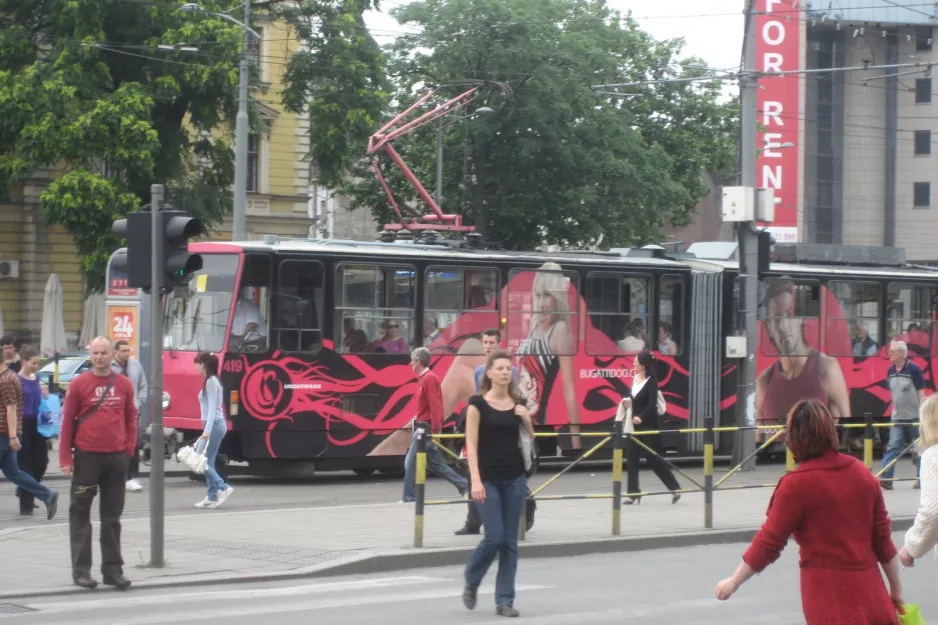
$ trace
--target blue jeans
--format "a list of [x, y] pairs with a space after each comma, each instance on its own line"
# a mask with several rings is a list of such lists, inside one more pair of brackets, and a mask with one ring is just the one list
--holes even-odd
[[484, 482], [485, 492], [485, 502], [479, 505], [484, 528], [484, 537], [472, 554], [466, 567], [465, 576], [466, 584], [477, 589], [488, 569], [498, 554], [499, 563], [495, 589], [496, 605], [513, 605], [515, 597], [515, 581], [518, 558], [518, 537], [520, 520], [527, 493], [526, 489], [527, 477], [523, 474], [511, 481], [501, 482]]
[[[211, 430], [206, 453], [207, 467], [205, 471], [205, 483], [208, 489], [208, 494], [207, 498], [211, 501], [216, 501], [218, 493], [228, 488], [228, 486], [218, 474], [215, 468], [215, 464], [220, 445], [227, 432], [227, 426], [225, 422], [221, 421], [216, 421], [213, 425]], [[195, 451], [200, 454], [205, 445], [205, 439], [200, 439], [196, 445]]]
[[9, 438], [5, 435], [0, 435], [0, 470], [6, 479], [27, 493], [46, 504], [51, 500], [52, 491], [37, 481], [29, 474], [22, 470], [17, 463], [17, 453], [10, 448]]
[[[919, 436], [918, 427], [911, 425], [911, 421], [907, 426], [904, 422], [893, 420], [894, 427], [890, 428], [888, 444], [882, 459], [883, 466], [887, 465], [899, 456], [904, 447], [912, 443]], [[892, 479], [894, 476], [895, 464], [879, 476], [883, 479]], [[913, 461], [916, 466], [916, 477], [919, 477], [920, 469], [919, 465], [913, 451]]]
[[[427, 458], [427, 466], [428, 470], [445, 479], [456, 487], [461, 494], [467, 491], [468, 481], [443, 462], [440, 451], [432, 441], [428, 441]], [[403, 501], [410, 502], [415, 500], [416, 461], [417, 455], [417, 427], [412, 436], [412, 441], [404, 460], [405, 471]]]

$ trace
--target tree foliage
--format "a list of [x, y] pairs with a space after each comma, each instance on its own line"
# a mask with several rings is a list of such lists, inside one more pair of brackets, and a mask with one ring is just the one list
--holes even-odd
[[[704, 171], [719, 172], [733, 168], [736, 104], [720, 102], [720, 83], [667, 82], [618, 89], [628, 96], [612, 95], [613, 88], [595, 89], [598, 84], [653, 81], [691, 75], [695, 71], [676, 61], [682, 41], [655, 41], [630, 18], [608, 8], [603, 0], [421, 0], [392, 10], [396, 20], [420, 33], [400, 37], [389, 50], [388, 72], [394, 83], [394, 102], [398, 108], [409, 106], [429, 85], [443, 85], [456, 80], [500, 81], [511, 85], [511, 98], [495, 90], [483, 90], [467, 110], [446, 118], [444, 133], [444, 211], [462, 213], [490, 239], [516, 249], [551, 243], [568, 247], [633, 245], [661, 240], [665, 224], [684, 225], [707, 190], [701, 178]], [[429, 125], [396, 143], [396, 147], [428, 189], [433, 187], [437, 125]], [[393, 220], [389, 204], [363, 162], [358, 176], [346, 186], [355, 207], [371, 207], [380, 220]], [[426, 211], [409, 185], [385, 159], [380, 163], [398, 197], [420, 214]], [[493, 115], [454, 119], [483, 105], [496, 110]], [[443, 87], [439, 93], [454, 96], [461, 90]]]
[[281, 13], [295, 29], [303, 47], [289, 59], [284, 79], [283, 102], [289, 111], [310, 115], [310, 156], [318, 171], [318, 181], [329, 187], [340, 187], [381, 117], [387, 102], [387, 82], [384, 70], [384, 55], [366, 27], [363, 16], [366, 11], [379, 8], [376, 0], [292, 0], [277, 6]]
[[[237, 26], [216, 18], [179, 11], [174, 6], [121, 0], [0, 0], [4, 22], [0, 30], [0, 188], [4, 189], [45, 172], [55, 179], [42, 195], [42, 208], [49, 222], [61, 224], [74, 238], [87, 291], [102, 289], [107, 259], [120, 242], [109, 232], [112, 221], [148, 202], [151, 183], [168, 183], [173, 200], [211, 224], [219, 221], [230, 208], [233, 161], [229, 144], [208, 134], [234, 118], [238, 58], [243, 31]], [[227, 10], [236, 4], [231, 0], [207, 0], [201, 4], [208, 11]], [[187, 43], [200, 49], [194, 54], [168, 51], [158, 46]]]

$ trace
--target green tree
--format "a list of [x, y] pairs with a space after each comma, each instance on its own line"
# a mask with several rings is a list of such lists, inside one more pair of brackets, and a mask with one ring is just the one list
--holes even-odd
[[387, 81], [384, 71], [384, 55], [366, 27], [363, 16], [366, 11], [379, 8], [377, 0], [304, 0], [298, 3], [292, 0], [279, 6], [278, 10], [293, 26], [305, 48], [294, 54], [288, 62], [284, 78], [285, 87], [283, 101], [287, 109], [296, 113], [308, 113], [310, 118], [310, 158], [317, 168], [319, 182], [330, 187], [341, 187], [354, 164], [359, 159], [366, 141], [375, 128], [387, 104]]
[[[0, 33], [0, 187], [4, 190], [45, 170], [55, 179], [40, 197], [47, 221], [61, 224], [74, 238], [87, 291], [101, 290], [108, 256], [121, 242], [109, 232], [112, 221], [148, 202], [151, 183], [167, 182], [174, 202], [196, 213], [210, 225], [219, 221], [230, 208], [233, 171], [232, 151], [227, 143], [209, 135], [233, 117], [242, 29], [220, 19], [182, 12], [171, 6], [125, 0], [0, 0], [0, 12], [6, 22]], [[211, 12], [232, 8], [232, 1], [207, 0], [202, 6]], [[188, 55], [164, 47], [189, 42], [200, 50]]]
[[[389, 51], [388, 72], [395, 84], [394, 101], [408, 107], [428, 85], [460, 80], [500, 81], [512, 87], [509, 98], [496, 89], [483, 90], [463, 114], [484, 105], [495, 109], [495, 115], [446, 122], [444, 133], [444, 212], [462, 213], [489, 238], [513, 249], [548, 243], [572, 247], [630, 245], [661, 240], [664, 225], [685, 223], [706, 191], [700, 174], [731, 168], [735, 149], [735, 104], [719, 102], [720, 84], [667, 83], [622, 89], [629, 96], [611, 95], [612, 89], [594, 89], [599, 84], [657, 80], [687, 75], [694, 71], [677, 62], [681, 41], [655, 41], [631, 19], [608, 8], [603, 0], [421, 0], [391, 11], [399, 22], [418, 29], [419, 34], [400, 37]], [[432, 187], [436, 126], [430, 124], [395, 144], [419, 178]], [[355, 206], [372, 208], [380, 220], [392, 220], [391, 207], [365, 168], [346, 186]], [[421, 214], [425, 207], [385, 158], [380, 163], [399, 199]], [[453, 96], [460, 90], [446, 87], [440, 91]]]

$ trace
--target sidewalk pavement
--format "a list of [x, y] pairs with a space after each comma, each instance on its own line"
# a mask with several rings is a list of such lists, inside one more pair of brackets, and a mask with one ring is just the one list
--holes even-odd
[[[364, 573], [465, 563], [479, 536], [453, 536], [464, 521], [466, 512], [464, 504], [426, 506], [424, 548], [413, 548], [414, 505], [387, 503], [250, 511], [238, 510], [238, 487], [224, 509], [198, 510], [165, 518], [165, 568], [148, 568], [150, 519], [125, 519], [122, 539], [126, 574], [139, 587], [160, 587]], [[622, 537], [611, 537], [611, 498], [539, 502], [534, 526], [521, 546], [522, 557], [552, 557], [704, 544], [748, 541], [764, 519], [772, 488], [718, 491], [714, 492], [714, 530], [704, 530], [704, 493], [688, 493], [674, 506], [668, 496], [645, 497], [640, 505], [622, 506]], [[83, 591], [71, 585], [68, 532], [66, 513], [49, 524], [0, 531], [0, 543], [5, 562], [16, 562], [16, 574], [5, 579], [0, 599]], [[920, 493], [908, 482], [900, 482], [884, 496], [896, 530], [907, 529], [917, 509]], [[726, 486], [773, 483], [785, 468], [771, 467], [728, 479]], [[434, 497], [452, 490], [440, 480], [432, 480], [428, 487]], [[642, 471], [645, 488], [658, 488], [649, 471]], [[97, 569], [100, 557], [96, 539], [93, 558]], [[535, 485], [548, 479], [537, 475]], [[64, 499], [61, 512], [68, 510]]]

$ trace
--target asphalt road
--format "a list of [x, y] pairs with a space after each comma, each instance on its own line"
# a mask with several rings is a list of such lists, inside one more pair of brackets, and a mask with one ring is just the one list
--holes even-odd
[[[16, 625], [97, 625], [104, 622], [125, 625], [195, 624], [224, 622], [230, 625], [256, 625], [262, 618], [283, 625], [305, 625], [309, 623], [406, 625], [432, 623], [489, 625], [505, 621], [494, 614], [494, 565], [480, 591], [479, 604], [473, 613], [461, 606], [462, 566], [349, 577], [265, 584], [195, 587], [184, 589], [119, 592], [107, 589], [81, 595], [31, 599], [12, 606], [0, 606], [0, 622]], [[759, 623], [763, 625], [796, 625], [804, 622], [801, 615], [796, 548], [791, 543], [777, 563], [747, 584], [727, 603], [713, 599], [714, 585], [734, 570], [745, 545], [722, 545], [560, 559], [523, 559], [519, 568], [516, 606], [529, 622], [550, 625], [624, 624], [645, 625], [656, 623], [705, 625]], [[930, 558], [903, 572], [906, 600], [921, 605], [926, 620], [938, 618], [938, 597], [935, 593], [936, 566]], [[10, 613], [18, 608], [36, 610], [16, 615]], [[901, 543], [901, 533], [893, 537]]]

